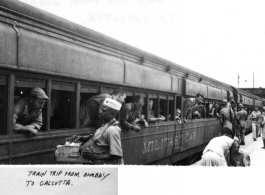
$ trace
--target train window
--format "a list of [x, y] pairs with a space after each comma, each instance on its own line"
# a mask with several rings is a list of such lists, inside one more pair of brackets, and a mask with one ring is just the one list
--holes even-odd
[[126, 92], [126, 96], [125, 103], [131, 103], [133, 101], [134, 93], [132, 90], [125, 90]]
[[204, 103], [206, 111], [206, 118], [210, 118], [210, 110], [211, 108], [210, 107], [212, 106], [212, 102], [208, 100], [204, 100]]
[[[182, 115], [181, 106], [181, 97], [177, 96], [176, 99], [176, 105], [175, 103], [176, 111], [176, 121], [179, 125], [181, 122], [181, 113]], [[173, 121], [174, 121], [174, 97], [169, 96], [169, 113], [168, 120]]]
[[170, 121], [174, 121], [174, 96], [169, 96], [169, 109], [168, 120]]
[[146, 111], [148, 107], [148, 111], [149, 109], [149, 105], [147, 105], [146, 97], [146, 93], [145, 92], [137, 91], [135, 93], [135, 97], [137, 95], [139, 95], [144, 98], [144, 106], [142, 107], [141, 114], [145, 116], [146, 118], [147, 114], [147, 111]]
[[159, 115], [158, 117], [162, 120], [160, 121], [164, 121], [168, 120], [168, 114], [167, 116], [168, 110], [168, 105], [167, 96], [165, 95], [160, 95], [160, 106]]
[[188, 121], [192, 120], [192, 113], [195, 100], [195, 98], [187, 97], [184, 99], [183, 112], [182, 111], [184, 122], [190, 122]]
[[147, 121], [151, 123], [157, 122], [157, 120], [156, 120], [158, 116], [158, 106], [159, 108], [158, 101], [158, 94], [151, 93], [149, 94], [148, 109], [148, 115], [149, 113], [148, 119]]
[[[26, 117], [26, 115], [24, 116], [23, 117], [22, 112], [23, 114], [27, 112], [27, 116], [31, 116], [31, 113], [37, 112], [33, 110], [32, 109], [30, 103], [30, 92], [32, 89], [37, 87], [43, 89], [43, 91], [47, 94], [46, 84], [46, 80], [42, 79], [33, 78], [18, 76], [15, 79], [14, 100], [14, 108], [18, 113], [17, 123], [20, 124], [25, 125], [29, 125], [33, 123], [34, 123], [34, 126], [39, 128], [40, 127], [39, 131], [45, 131], [46, 129], [46, 123], [45, 123], [47, 115], [47, 103], [45, 103], [43, 108], [41, 110], [41, 114], [38, 115], [39, 118], [36, 120], [41, 120], [41, 122], [33, 122], [33, 116], [31, 119]], [[22, 107], [19, 105], [27, 105], [27, 107]]]
[[70, 129], [75, 127], [75, 108], [76, 104], [75, 85], [74, 83], [62, 82], [56, 81], [52, 81], [51, 103], [50, 114], [50, 128], [51, 130], [58, 129]]
[[7, 76], [3, 75], [0, 75], [0, 135], [6, 135], [7, 133], [7, 101], [8, 100], [7, 95]]
[[88, 99], [98, 94], [99, 94], [99, 86], [93, 85], [83, 85], [82, 83], [81, 88], [80, 100], [80, 104], [81, 104]]

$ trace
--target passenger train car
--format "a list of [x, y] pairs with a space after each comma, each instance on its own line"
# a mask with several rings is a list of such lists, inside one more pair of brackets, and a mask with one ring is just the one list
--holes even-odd
[[[211, 118], [210, 111], [213, 104], [232, 95], [237, 103], [242, 102], [248, 109], [252, 110], [254, 105], [260, 105], [261, 101], [259, 98], [226, 84], [194, 71], [141, 50], [61, 18], [18, 1], [10, 0], [0, 0], [0, 7], [0, 157], [0, 164], [54, 164], [54, 152], [57, 145], [64, 143], [66, 138], [72, 135], [85, 135], [96, 130], [92, 128], [80, 129], [79, 118], [80, 103], [88, 98], [100, 93], [109, 93], [118, 88], [123, 88], [127, 94], [126, 102], [130, 102], [133, 96], [138, 94], [145, 97], [144, 115], [148, 118], [148, 102], [153, 99], [156, 116], [162, 112], [166, 119], [162, 122], [152, 124], [138, 132], [122, 130], [121, 136], [125, 164], [172, 164], [191, 163], [211, 139], [220, 134], [220, 125], [217, 118]], [[13, 131], [13, 113], [14, 101], [21, 97], [27, 96], [32, 87], [40, 87], [44, 89], [49, 98], [43, 110], [43, 125], [39, 134], [35, 137], [17, 133]], [[184, 113], [184, 101], [188, 98], [193, 99], [199, 92], [204, 96], [204, 103], [207, 112], [205, 118], [192, 120], [188, 123], [177, 124], [174, 118], [178, 108]]]

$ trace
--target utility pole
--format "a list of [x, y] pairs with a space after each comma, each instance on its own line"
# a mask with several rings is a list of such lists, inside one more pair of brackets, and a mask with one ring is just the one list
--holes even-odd
[[247, 85], [247, 80], [245, 80], [245, 89]]
[[239, 87], [239, 78], [240, 78], [238, 73], [238, 89]]
[[253, 74], [253, 90], [254, 88], [254, 72]]

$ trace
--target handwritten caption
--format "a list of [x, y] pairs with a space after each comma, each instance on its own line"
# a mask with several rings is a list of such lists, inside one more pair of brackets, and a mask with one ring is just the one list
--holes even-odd
[[[26, 186], [73, 186], [74, 184], [72, 178], [75, 178], [75, 181], [77, 181], [76, 178], [90, 178], [99, 180], [100, 182], [107, 178], [110, 174], [111, 173], [93, 172], [87, 172], [73, 171], [75, 172], [69, 171], [65, 171], [61, 170], [57, 171], [47, 171], [47, 170], [42, 172], [40, 171], [28, 171], [28, 175], [27, 175], [30, 179], [26, 181]], [[35, 179], [38, 178], [37, 180]]]

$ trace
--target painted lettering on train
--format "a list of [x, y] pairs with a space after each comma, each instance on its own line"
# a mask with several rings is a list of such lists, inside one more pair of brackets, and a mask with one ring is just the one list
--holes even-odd
[[[143, 154], [144, 154], [155, 151], [160, 150], [164, 148], [173, 146], [173, 143], [174, 145], [174, 149], [176, 149], [180, 147], [180, 141], [181, 135], [176, 135], [175, 137], [173, 136], [164, 138], [157, 140], [144, 141], [143, 144]], [[186, 132], [186, 133], [182, 135], [182, 141], [189, 142], [195, 141], [197, 138], [197, 132], [195, 131], [193, 132], [189, 132], [191, 133]], [[174, 140], [174, 143], [173, 142]]]

